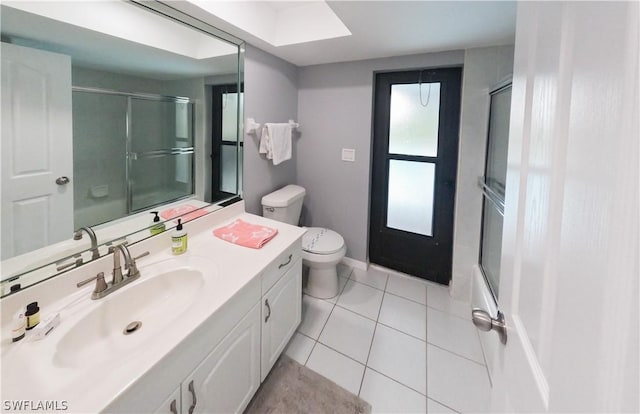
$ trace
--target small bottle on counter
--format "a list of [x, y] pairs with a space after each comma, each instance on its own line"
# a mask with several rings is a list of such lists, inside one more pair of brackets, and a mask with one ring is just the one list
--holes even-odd
[[24, 311], [21, 310], [14, 315], [12, 323], [12, 342], [17, 342], [25, 337], [25, 331], [27, 322]]
[[187, 249], [187, 234], [186, 230], [184, 230], [180, 219], [178, 219], [178, 225], [172, 233], [172, 253], [175, 255], [183, 254]]
[[37, 302], [33, 302], [27, 305], [26, 313], [24, 314], [27, 320], [26, 329], [29, 330], [35, 327], [40, 321], [40, 309]]
[[150, 212], [150, 213], [155, 215], [152, 221], [152, 225], [149, 228], [151, 235], [155, 235], [164, 232], [166, 228], [164, 223], [160, 221], [159, 213], [156, 211], [152, 211], [154, 212]]

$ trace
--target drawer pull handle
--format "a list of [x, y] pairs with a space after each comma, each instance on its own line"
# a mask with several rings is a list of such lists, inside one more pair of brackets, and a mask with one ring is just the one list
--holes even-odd
[[170, 406], [170, 412], [173, 414], [178, 414], [177, 409], [177, 403], [175, 398], [171, 403]]
[[189, 410], [188, 409], [189, 414], [193, 414], [194, 411], [197, 403], [197, 399], [196, 394], [194, 387], [194, 383], [193, 380], [189, 382], [188, 389], [191, 392], [193, 401], [191, 407], [190, 405]]
[[265, 317], [265, 323], [267, 323], [271, 315], [271, 309], [268, 300], [269, 299], [265, 299], [265, 305], [267, 309], [267, 315]]
[[291, 263], [292, 258], [292, 254], [290, 254], [287, 261], [285, 263], [281, 263], [278, 268], [278, 269], [282, 269], [281, 268], [286, 266]]

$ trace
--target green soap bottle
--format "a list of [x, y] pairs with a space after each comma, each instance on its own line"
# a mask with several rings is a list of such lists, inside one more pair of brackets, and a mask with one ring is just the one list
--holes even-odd
[[178, 225], [172, 233], [172, 252], [175, 256], [186, 252], [187, 248], [187, 234], [186, 230], [184, 230], [180, 219], [178, 219]]
[[150, 213], [155, 215], [153, 219], [152, 224], [149, 229], [151, 234], [152, 235], [154, 235], [164, 232], [166, 228], [165, 224], [162, 222], [160, 222], [160, 218], [158, 214], [158, 212], [154, 211]]

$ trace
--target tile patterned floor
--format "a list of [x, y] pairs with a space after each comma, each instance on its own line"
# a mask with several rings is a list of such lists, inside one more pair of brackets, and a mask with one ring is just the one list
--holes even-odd
[[367, 272], [339, 265], [340, 293], [335, 299], [323, 300], [304, 295], [302, 321], [285, 352], [289, 356], [371, 403], [374, 413], [462, 413], [487, 411], [490, 383], [477, 331], [470, 320], [470, 305], [453, 300], [445, 287], [373, 266]]

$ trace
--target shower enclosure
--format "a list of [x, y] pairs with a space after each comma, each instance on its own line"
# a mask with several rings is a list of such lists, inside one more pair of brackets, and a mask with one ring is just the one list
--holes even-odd
[[157, 95], [126, 93], [95, 88], [73, 87], [73, 159], [75, 180], [74, 185], [74, 227], [91, 226], [125, 216], [157, 205], [189, 196], [194, 193], [193, 167], [194, 161], [193, 133], [194, 129], [194, 103], [187, 98]]

